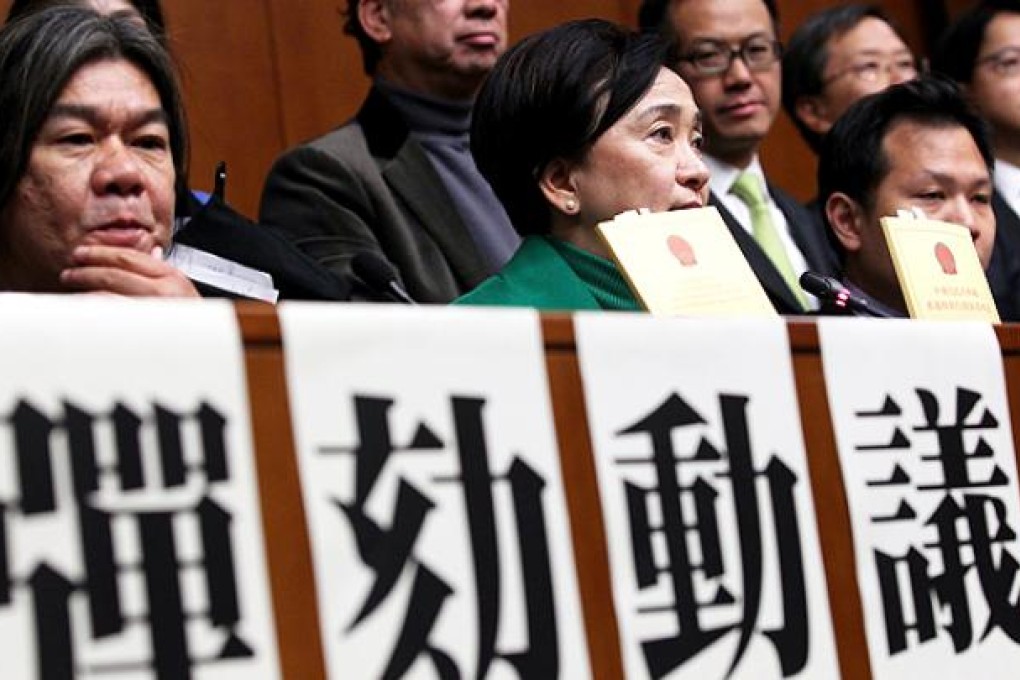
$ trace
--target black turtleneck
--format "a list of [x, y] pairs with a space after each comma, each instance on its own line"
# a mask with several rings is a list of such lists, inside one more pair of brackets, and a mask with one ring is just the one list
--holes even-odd
[[476, 245], [494, 272], [500, 269], [515, 251], [520, 241], [502, 205], [483, 176], [479, 172], [470, 153], [469, 135], [472, 105], [468, 100], [464, 102], [443, 100], [406, 90], [376, 78], [375, 85], [404, 117], [412, 137], [419, 142], [445, 186]]

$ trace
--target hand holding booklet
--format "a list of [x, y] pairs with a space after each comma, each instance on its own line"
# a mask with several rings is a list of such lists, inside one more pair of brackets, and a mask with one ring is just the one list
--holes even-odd
[[716, 209], [709, 207], [653, 213], [644, 210], [626, 212], [598, 225], [595, 230], [607, 245], [614, 261], [642, 306], [653, 315], [670, 316], [776, 316], [775, 310]]
[[960, 225], [929, 219], [919, 212], [900, 211], [899, 216], [882, 218], [881, 223], [897, 277], [911, 318], [951, 320], [976, 320], [999, 323], [1000, 319], [983, 269], [974, 246], [969, 229]]

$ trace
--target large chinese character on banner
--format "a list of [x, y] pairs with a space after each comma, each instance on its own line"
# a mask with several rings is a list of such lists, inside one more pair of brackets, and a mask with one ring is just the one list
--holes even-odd
[[628, 678], [830, 678], [839, 676], [785, 327], [779, 322], [659, 319], [586, 314], [576, 317], [576, 333], [608, 540], [615, 601]]
[[239, 335], [230, 306], [142, 302], [75, 297], [0, 298], [0, 376], [0, 642], [4, 649], [3, 677], [70, 680], [78, 678], [230, 679], [279, 677], [275, 636], [265, 570]]
[[588, 677], [588, 660], [537, 318], [531, 311], [415, 310], [385, 306], [333, 308], [288, 303], [281, 308], [288, 380], [295, 423], [303, 495], [309, 523], [322, 631], [331, 678], [562, 678]]
[[850, 511], [873, 677], [1014, 678], [1020, 657], [1020, 546], [1016, 540], [1020, 519], [1014, 451], [999, 348], [990, 325], [826, 320], [820, 326], [826, 382]]

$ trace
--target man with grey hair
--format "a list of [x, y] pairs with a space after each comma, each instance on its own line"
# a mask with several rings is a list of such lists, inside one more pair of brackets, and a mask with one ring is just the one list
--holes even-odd
[[30, 292], [98, 291], [129, 295], [198, 296], [190, 280], [163, 259], [172, 231], [176, 184], [183, 184], [187, 149], [183, 108], [171, 60], [155, 38], [135, 21], [123, 17], [102, 17], [89, 10], [58, 7], [6, 25], [0, 33], [0, 117], [5, 123], [0, 134], [0, 289]]
[[285, 235], [314, 260], [345, 276], [356, 256], [367, 252], [391, 266], [410, 296], [419, 302], [446, 303], [465, 293], [504, 265], [520, 241], [498, 199], [476, 168], [468, 144], [473, 100], [482, 82], [506, 47], [508, 0], [348, 0], [346, 31], [359, 41], [366, 73], [373, 78], [373, 85], [355, 118], [333, 131], [285, 153], [269, 172], [261, 200], [260, 220]]
[[242, 288], [194, 282], [164, 257], [180, 243], [189, 243], [215, 256], [218, 268], [227, 257], [234, 272], [256, 267], [271, 274], [280, 296], [343, 299], [350, 293], [346, 283], [324, 271], [272, 234], [223, 217], [225, 206], [206, 207], [182, 230], [174, 234], [176, 196], [186, 193], [188, 141], [184, 109], [173, 63], [160, 41], [136, 18], [123, 12], [105, 16], [87, 7], [61, 6], [27, 11], [0, 29], [0, 192], [0, 290], [28, 292], [99, 292], [137, 296], [197, 297], [200, 293], [244, 297]]

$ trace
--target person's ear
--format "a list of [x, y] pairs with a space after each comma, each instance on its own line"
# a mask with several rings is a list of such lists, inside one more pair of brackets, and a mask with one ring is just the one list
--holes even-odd
[[391, 17], [390, 9], [386, 0], [361, 0], [358, 6], [357, 15], [359, 23], [366, 34], [376, 43], [384, 44], [392, 40]]
[[820, 96], [803, 96], [797, 99], [794, 108], [797, 118], [809, 129], [819, 135], [824, 135], [833, 127], [833, 122], [830, 118], [827, 105]]
[[848, 252], [855, 252], [861, 249], [862, 242], [862, 234], [864, 230], [866, 217], [859, 203], [842, 192], [837, 192], [830, 195], [825, 205], [825, 212], [829, 226], [843, 247]]
[[546, 164], [538, 179], [539, 187], [548, 202], [561, 213], [572, 216], [577, 214], [581, 208], [580, 202], [573, 176], [573, 164], [561, 158], [556, 158]]

